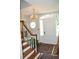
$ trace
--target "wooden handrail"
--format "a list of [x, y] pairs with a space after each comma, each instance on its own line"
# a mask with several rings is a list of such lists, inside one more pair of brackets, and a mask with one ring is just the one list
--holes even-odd
[[37, 36], [37, 34], [33, 34], [27, 27], [24, 23], [24, 21], [19, 21], [22, 22], [22, 26], [24, 26], [28, 32], [29, 32], [31, 36]]
[[30, 34], [32, 36], [36, 36], [38, 34], [33, 34], [27, 27], [25, 24], [23, 24], [24, 26]]

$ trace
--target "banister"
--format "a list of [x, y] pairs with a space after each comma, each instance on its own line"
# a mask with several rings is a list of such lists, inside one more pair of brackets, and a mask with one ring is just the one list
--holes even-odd
[[[23, 26], [24, 26], [26, 30], [30, 33], [31, 36], [35, 36], [36, 37], [36, 41], [37, 39], [37, 34], [33, 34], [27, 27], [24, 23], [24, 21], [23, 20], [19, 21], [22, 22], [22, 29], [23, 31]], [[38, 50], [37, 45], [37, 41], [36, 43], [36, 53]]]
[[33, 34], [27, 27], [23, 22], [23, 24], [24, 26], [30, 34], [32, 36], [36, 36], [38, 34]]
[[37, 34], [33, 34], [27, 27], [24, 23], [25, 22], [21, 20], [20, 22], [22, 22], [22, 24], [30, 34], [32, 36], [37, 36]]

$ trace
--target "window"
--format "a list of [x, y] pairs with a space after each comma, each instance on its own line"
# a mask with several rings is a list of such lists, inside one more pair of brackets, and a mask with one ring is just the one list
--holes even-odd
[[43, 25], [43, 20], [41, 20], [39, 21], [40, 25], [40, 36], [44, 36], [44, 32]]

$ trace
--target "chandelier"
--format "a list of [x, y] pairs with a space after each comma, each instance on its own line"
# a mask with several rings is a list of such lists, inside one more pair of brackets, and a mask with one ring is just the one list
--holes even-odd
[[38, 18], [38, 15], [37, 17], [36, 12], [34, 8], [32, 11], [32, 15], [30, 17], [31, 20], [34, 20]]
[[32, 22], [31, 21], [30, 26], [33, 30], [36, 26], [36, 22], [35, 21], [38, 17], [36, 14], [36, 12], [34, 8], [32, 11], [32, 16], [31, 14], [30, 18]]

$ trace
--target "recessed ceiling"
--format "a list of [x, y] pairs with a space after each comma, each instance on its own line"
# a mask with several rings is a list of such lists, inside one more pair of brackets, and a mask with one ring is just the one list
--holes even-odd
[[[27, 15], [32, 13], [32, 9], [35, 8], [38, 13], [43, 13], [52, 12], [56, 12], [57, 11], [58, 13], [59, 7], [59, 0], [25, 0], [23, 1], [28, 2], [28, 4], [21, 7], [25, 7], [21, 9], [21, 14], [23, 15]], [[30, 5], [27, 7], [27, 6], [29, 3]], [[22, 4], [22, 3], [21, 2], [21, 4]]]

